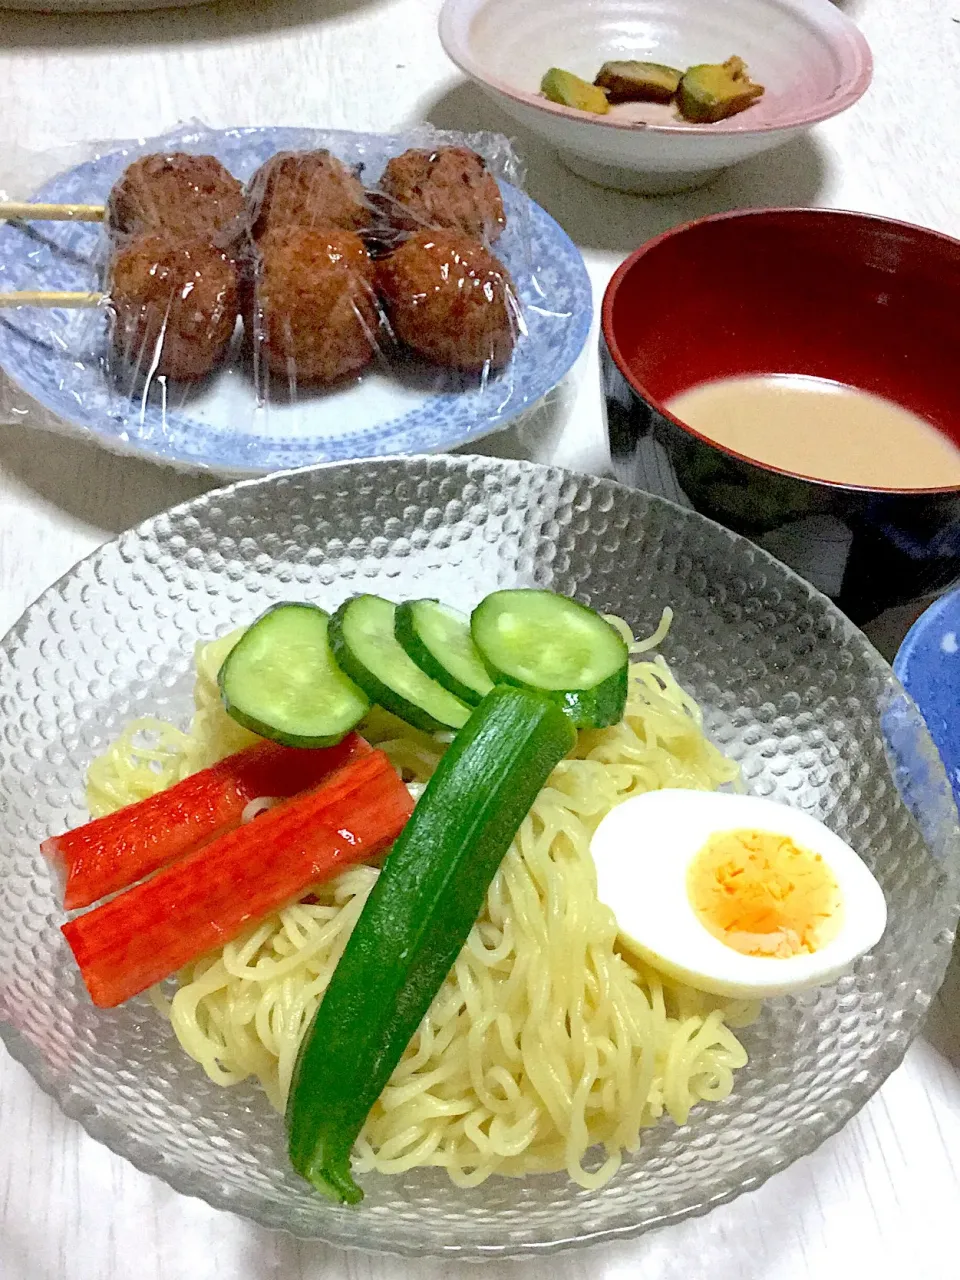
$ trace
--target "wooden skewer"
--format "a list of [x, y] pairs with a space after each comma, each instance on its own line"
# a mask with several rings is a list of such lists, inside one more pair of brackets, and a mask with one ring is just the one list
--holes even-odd
[[27, 306], [46, 308], [72, 307], [89, 308], [99, 306], [106, 296], [99, 292], [35, 291], [0, 292], [0, 309]]
[[103, 222], [105, 214], [105, 205], [32, 203], [28, 202], [0, 202], [0, 220], [15, 220]]
[[[80, 221], [91, 222], [104, 221], [105, 207], [101, 205], [33, 203], [29, 202], [0, 202], [0, 220]], [[0, 309], [27, 306], [46, 308], [90, 308], [98, 306], [105, 297], [100, 292], [18, 291], [14, 292], [0, 292]]]

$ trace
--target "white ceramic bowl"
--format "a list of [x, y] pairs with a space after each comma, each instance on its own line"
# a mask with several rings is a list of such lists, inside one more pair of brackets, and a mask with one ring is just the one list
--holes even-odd
[[[573, 171], [601, 185], [648, 194], [662, 194], [701, 186], [726, 167], [786, 142], [807, 128], [852, 106], [868, 88], [873, 70], [869, 46], [856, 25], [827, 0], [446, 0], [439, 21], [440, 38], [449, 57], [511, 116], [556, 148]], [[559, 66], [591, 81], [605, 60], [628, 57], [684, 67], [703, 62], [721, 62], [735, 53], [746, 61], [752, 78], [765, 86], [765, 95], [745, 112], [716, 124], [696, 125], [677, 120], [672, 106], [624, 103], [602, 117], [554, 104], [539, 95], [540, 80], [549, 67]]]

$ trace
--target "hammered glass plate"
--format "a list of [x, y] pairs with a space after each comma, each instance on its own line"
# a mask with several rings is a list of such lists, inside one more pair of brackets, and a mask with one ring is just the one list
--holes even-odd
[[[878, 654], [826, 599], [754, 546], [693, 513], [610, 482], [519, 462], [444, 456], [336, 465], [251, 481], [207, 495], [141, 525], [82, 562], [32, 606], [3, 642], [0, 660], [0, 1031], [10, 1051], [89, 1133], [173, 1187], [268, 1226], [343, 1245], [415, 1255], [527, 1255], [646, 1230], [726, 1202], [814, 1148], [854, 1114], [899, 1062], [943, 976], [958, 911], [959, 834], [949, 788], [920, 716]], [[282, 1123], [252, 1086], [218, 1089], [179, 1050], [168, 1027], [143, 997], [114, 1012], [97, 1012], [88, 1000], [57, 927], [63, 917], [37, 845], [43, 836], [84, 820], [83, 779], [87, 764], [133, 715], [151, 711], [185, 722], [189, 714], [193, 644], [252, 618], [274, 600], [303, 598], [332, 607], [357, 590], [401, 597], [436, 595], [463, 609], [497, 586], [546, 585], [626, 617], [638, 633], [652, 630], [667, 603], [677, 611], [663, 653], [706, 710], [708, 732], [742, 767], [749, 789], [810, 810], [855, 845], [880, 879], [890, 908], [883, 942], [835, 986], [770, 1003], [744, 1038], [752, 1058], [727, 1102], [695, 1110], [686, 1129], [661, 1122], [607, 1188], [588, 1193], [561, 1176], [489, 1181], [476, 1190], [458, 1190], [438, 1171], [362, 1179], [367, 1198], [360, 1209], [336, 1208], [319, 1198], [287, 1167]]]

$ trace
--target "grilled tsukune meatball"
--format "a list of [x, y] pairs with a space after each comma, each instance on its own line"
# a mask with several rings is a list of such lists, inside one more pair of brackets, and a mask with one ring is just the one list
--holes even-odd
[[190, 240], [208, 240], [224, 248], [234, 245], [242, 234], [246, 219], [246, 204], [242, 186], [214, 156], [178, 153], [154, 154], [140, 158], [127, 168], [111, 191], [107, 207], [107, 224], [115, 235], [136, 235], [148, 232], [160, 232]]
[[518, 311], [512, 280], [503, 264], [480, 244], [460, 233], [449, 231], [422, 231], [411, 237], [396, 251], [378, 263], [377, 283], [393, 331], [402, 342], [436, 363], [474, 372], [503, 366], [512, 354]]
[[259, 240], [256, 270], [254, 335], [270, 370], [286, 377], [291, 384], [302, 382], [330, 384], [361, 371], [375, 354], [379, 315], [374, 286], [374, 269], [364, 244], [355, 233], [336, 227], [311, 228], [286, 226], [269, 231]]
[[354, 172], [325, 149], [301, 152], [280, 152], [267, 161], [255, 174], [248, 185], [247, 193], [254, 238], [258, 239], [268, 231], [292, 225], [312, 227], [337, 226], [352, 231], [361, 231], [370, 224], [372, 212], [361, 182]]
[[113, 318], [112, 339], [114, 354], [121, 367], [140, 377], [164, 376], [177, 381], [195, 381], [207, 375], [223, 357], [233, 335], [239, 311], [237, 267], [226, 253], [203, 241], [183, 241], [162, 233], [150, 233], [134, 238], [118, 249], [112, 261], [108, 285]]
[[498, 184], [478, 154], [463, 147], [444, 147], [433, 151], [412, 149], [389, 161], [380, 180], [380, 191], [388, 200], [391, 221], [397, 226], [409, 230], [444, 228], [461, 232], [483, 242], [494, 243], [507, 224]]

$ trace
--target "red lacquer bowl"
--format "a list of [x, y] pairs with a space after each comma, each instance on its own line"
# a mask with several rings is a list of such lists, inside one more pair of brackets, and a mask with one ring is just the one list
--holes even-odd
[[923, 598], [960, 577], [960, 487], [908, 490], [837, 484], [780, 470], [714, 444], [666, 411], [666, 400], [700, 382], [747, 374], [798, 373], [832, 379], [887, 397], [935, 423], [960, 445], [960, 241], [910, 225], [854, 213], [783, 209], [725, 213], [676, 228], [646, 244], [623, 263], [607, 288], [602, 315], [604, 381], [611, 451], [618, 478], [642, 488], [688, 499], [697, 509], [764, 544], [837, 600], [854, 621], [865, 622], [889, 606]]

